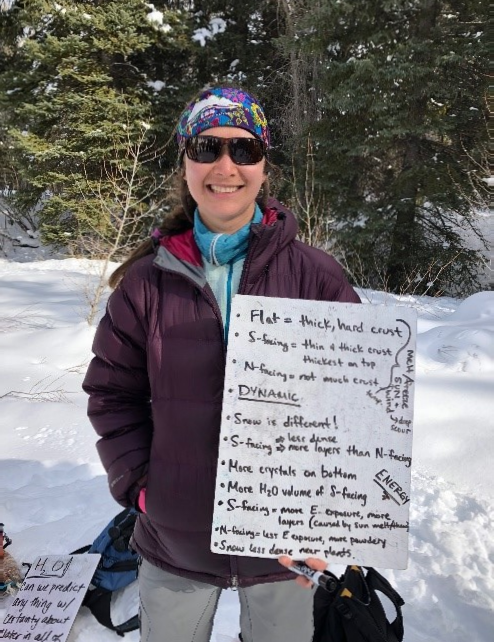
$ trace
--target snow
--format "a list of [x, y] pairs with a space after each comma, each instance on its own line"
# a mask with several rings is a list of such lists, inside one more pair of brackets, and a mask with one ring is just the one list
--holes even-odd
[[164, 16], [162, 12], [155, 9], [153, 4], [146, 5], [152, 10], [147, 15], [147, 20], [151, 23], [158, 27], [163, 33], [167, 33], [172, 30], [171, 25], [163, 22]]
[[225, 21], [221, 18], [216, 17], [211, 19], [209, 23], [209, 28], [199, 28], [195, 30], [192, 36], [192, 40], [199, 42], [202, 47], [205, 46], [208, 39], [212, 39], [218, 34], [224, 33], [226, 29], [227, 25]]
[[[151, 12], [147, 14], [147, 18], [150, 22], [154, 22], [160, 25], [164, 24], [163, 23], [163, 13], [153, 8]], [[151, 5], [147, 5], [151, 7], [153, 6]]]
[[[494, 427], [492, 398], [494, 387], [494, 292], [480, 292], [464, 300], [410, 296], [398, 297], [379, 292], [362, 291], [365, 305], [402, 305], [415, 307], [418, 313], [417, 377], [409, 568], [405, 571], [383, 571], [405, 599], [405, 642], [489, 642], [494, 632]], [[30, 562], [41, 554], [65, 554], [91, 541], [119, 509], [108, 492], [106, 477], [95, 450], [95, 436], [86, 417], [86, 399], [80, 385], [91, 354], [90, 347], [95, 328], [87, 325], [86, 293], [93, 287], [99, 265], [95, 262], [73, 259], [35, 261], [26, 256], [21, 263], [0, 258], [0, 347], [2, 358], [0, 374], [0, 431], [1, 437], [0, 518], [13, 541], [9, 550], [19, 562]], [[238, 598], [233, 591], [224, 591], [216, 618], [212, 642], [236, 642], [238, 630]], [[116, 635], [100, 626], [83, 606], [74, 624], [68, 642], [112, 642]], [[136, 584], [117, 598], [112, 608], [115, 622], [126, 620], [137, 608]], [[0, 622], [13, 597], [0, 600]], [[138, 642], [138, 632], [125, 635], [128, 642]], [[331, 564], [332, 569], [339, 573], [343, 567]]]
[[166, 87], [166, 86], [165, 82], [158, 80], [154, 81], [148, 81], [147, 84], [150, 87], [156, 92], [160, 92], [162, 89]]

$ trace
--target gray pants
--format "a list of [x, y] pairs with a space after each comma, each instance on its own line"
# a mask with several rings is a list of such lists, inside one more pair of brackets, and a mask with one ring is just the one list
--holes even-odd
[[[139, 574], [140, 611], [141, 625], [141, 642], [206, 642], [210, 640], [216, 609], [222, 588], [173, 575], [143, 560]], [[240, 628], [244, 642], [310, 642], [313, 634], [313, 591], [302, 588], [292, 580], [260, 585], [238, 589], [240, 604]], [[237, 635], [238, 631], [231, 631], [232, 638]]]

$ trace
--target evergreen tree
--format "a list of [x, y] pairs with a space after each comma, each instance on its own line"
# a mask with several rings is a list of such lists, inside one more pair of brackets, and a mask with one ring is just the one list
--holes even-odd
[[[106, 242], [113, 248], [117, 228], [123, 238], [147, 233], [153, 213], [150, 200], [159, 205], [163, 195], [157, 188], [168, 164], [176, 153], [167, 150], [177, 108], [189, 93], [187, 81], [187, 51], [190, 46], [186, 18], [180, 10], [157, 11], [141, 0], [90, 0], [77, 2], [37, 0], [18, 0], [2, 16], [2, 34], [8, 55], [0, 75], [0, 109], [6, 114], [13, 160], [26, 185], [18, 195], [18, 204], [30, 209], [43, 201], [40, 215], [44, 240], [59, 245], [96, 236], [103, 253]], [[121, 198], [131, 184], [133, 193], [127, 195], [133, 204], [130, 228], [119, 229]]]
[[479, 255], [465, 247], [464, 230], [471, 228], [475, 208], [484, 204], [482, 156], [486, 138], [483, 105], [486, 69], [484, 24], [488, 21], [486, 0], [460, 0], [454, 3], [441, 0], [321, 0], [298, 20], [296, 38], [292, 43], [282, 42], [286, 52], [293, 52], [293, 42], [299, 57], [314, 55], [320, 60], [315, 88], [318, 113], [304, 132], [310, 131], [314, 143], [316, 188], [326, 196], [333, 222], [333, 239], [344, 254], [343, 259], [359, 280], [373, 287], [387, 287], [393, 291], [439, 292], [451, 284], [454, 292], [464, 294], [475, 286]]
[[[472, 225], [472, 213], [483, 201], [484, 150], [486, 131], [484, 120], [486, 0], [287, 0], [244, 0], [164, 0], [150, 4], [140, 0], [79, 1], [17, 0], [1, 13], [0, 102], [0, 167], [5, 184], [8, 171], [22, 187], [16, 201], [30, 209], [44, 197], [41, 217], [45, 240], [62, 244], [81, 235], [113, 248], [117, 228], [123, 237], [145, 235], [165, 190], [159, 181], [175, 167], [176, 151], [171, 142], [174, 124], [186, 101], [201, 87], [213, 83], [236, 83], [257, 94], [270, 117], [275, 147], [272, 156], [288, 178], [281, 198], [291, 196], [309, 240], [322, 244], [329, 239], [358, 282], [395, 291], [439, 292], [449, 283], [465, 289], [475, 283], [478, 255], [464, 247], [464, 229]], [[122, 209], [133, 225], [122, 231]]]
[[[192, 5], [190, 12], [194, 26], [192, 36], [197, 46], [190, 62], [196, 71], [198, 86], [225, 83], [240, 86], [254, 93], [260, 100], [270, 118], [273, 141], [275, 148], [281, 141], [281, 131], [285, 125], [280, 118], [281, 113], [280, 106], [285, 100], [281, 87], [284, 70], [284, 59], [276, 45], [276, 39], [280, 36], [282, 25], [279, 19], [278, 0], [245, 0], [240, 3], [234, 0], [196, 0], [183, 4]], [[276, 149], [273, 154], [276, 161], [282, 158]]]
[[[9, 141], [7, 122], [7, 111], [0, 103], [0, 193], [4, 194], [13, 189], [14, 185], [14, 178], [11, 163], [11, 153]], [[11, 53], [11, 49], [8, 45], [5, 38], [0, 38], [0, 77], [6, 70], [8, 65], [7, 61]], [[7, 5], [0, 2], [0, 20], [4, 26], [4, 32], [6, 33], [8, 29], [8, 24], [6, 18]]]

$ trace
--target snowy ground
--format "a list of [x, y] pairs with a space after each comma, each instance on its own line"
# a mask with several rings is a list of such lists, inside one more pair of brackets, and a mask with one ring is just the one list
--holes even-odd
[[[385, 572], [405, 599], [405, 642], [490, 642], [494, 635], [494, 378], [494, 292], [481, 292], [465, 300], [402, 297], [401, 302], [419, 310], [418, 366], [415, 413], [414, 458], [409, 569]], [[0, 259], [0, 518], [14, 542], [9, 550], [20, 561], [28, 562], [43, 554], [65, 554], [92, 540], [118, 508], [107, 491], [106, 479], [94, 447], [95, 437], [85, 415], [86, 398], [79, 387], [90, 356], [90, 347], [94, 329], [86, 324], [87, 306], [85, 297], [94, 282], [94, 263], [71, 259], [18, 263]], [[212, 642], [235, 642], [238, 631], [237, 595], [229, 590], [223, 594], [215, 624]], [[68, 638], [70, 642], [110, 642], [119, 638], [100, 626], [83, 607]], [[114, 603], [114, 619], [120, 622], [131, 615], [137, 601], [135, 587]], [[368, 290], [362, 295], [369, 304], [395, 304], [397, 298]], [[0, 623], [11, 598], [0, 601]], [[129, 642], [138, 642], [137, 632], [125, 636]]]

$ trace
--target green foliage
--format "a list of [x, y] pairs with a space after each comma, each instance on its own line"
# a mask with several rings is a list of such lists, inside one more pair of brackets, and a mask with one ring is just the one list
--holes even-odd
[[[106, 199], [118, 201], [114, 191], [128, 188], [136, 153], [146, 151], [132, 184], [136, 203], [153, 194], [162, 171], [159, 161], [166, 152], [175, 115], [169, 107], [183, 100], [186, 90], [174, 77], [168, 88], [163, 81], [157, 86], [155, 57], [159, 54], [163, 60], [160, 71], [173, 68], [174, 74], [180, 73], [188, 41], [185, 35], [187, 29], [180, 12], [165, 11], [162, 23], [149, 19], [149, 6], [141, 0], [69, 2], [50, 2], [39, 0], [27, 0], [14, 3], [3, 22], [3, 32], [9, 45], [9, 61], [0, 76], [1, 111], [8, 115], [9, 141], [15, 150], [14, 161], [26, 184], [18, 204], [27, 208], [35, 207], [44, 195], [40, 216], [44, 240], [62, 246], [76, 235], [90, 233], [90, 228], [100, 231], [103, 223], [109, 235], [118, 211], [107, 217]], [[143, 217], [142, 223], [134, 232], [138, 236], [149, 227], [150, 221]], [[142, 213], [136, 209], [134, 217]]]
[[[436, 0], [400, 0], [381, 2], [373, 0], [325, 1], [299, 21], [295, 51], [299, 57], [314, 55], [320, 59], [316, 89], [319, 114], [306, 127], [315, 143], [316, 188], [326, 199], [334, 221], [333, 240], [351, 271], [369, 286], [434, 293], [451, 283], [464, 292], [475, 285], [479, 256], [465, 249], [459, 226], [484, 202], [483, 185], [485, 133], [483, 102], [487, 58], [484, 31], [488, 3], [470, 0], [453, 3]], [[432, 264], [440, 275], [432, 287], [429, 269]], [[306, 158], [299, 156], [302, 166]]]
[[[190, 61], [196, 72], [199, 86], [211, 84], [229, 84], [243, 87], [258, 96], [269, 116], [275, 147], [281, 142], [280, 131], [284, 125], [279, 120], [280, 89], [286, 80], [284, 76], [285, 62], [275, 41], [280, 36], [283, 26], [279, 19], [278, 2], [271, 0], [260, 2], [256, 0], [194, 0], [191, 12], [193, 27], [192, 37], [197, 46]], [[283, 158], [275, 148], [274, 155], [275, 160]]]
[[97, 256], [119, 247], [121, 251], [146, 234], [163, 209], [166, 181], [177, 160], [172, 131], [183, 106], [200, 88], [213, 83], [239, 84], [258, 95], [270, 119], [274, 146], [272, 157], [287, 178], [277, 194], [299, 212], [303, 232], [311, 241], [336, 252], [358, 284], [397, 291], [466, 293], [475, 286], [479, 255], [465, 248], [465, 233], [472, 230], [474, 211], [485, 204], [485, 117], [487, 0], [274, 0], [162, 0], [153, 5], [142, 0], [92, 0], [78, 1], [18, 0], [0, 14], [0, 180], [17, 190], [17, 207], [26, 211], [38, 208], [44, 240]]

